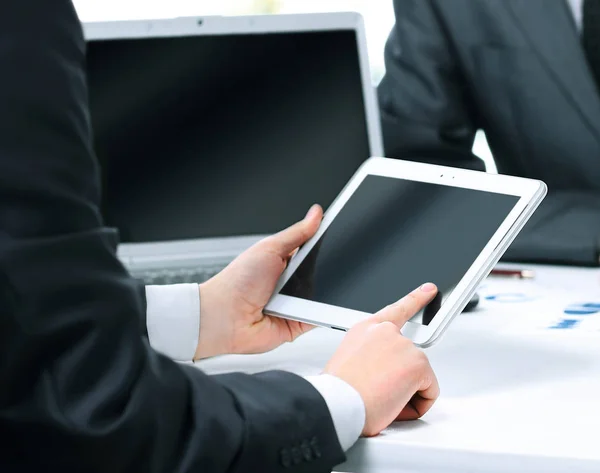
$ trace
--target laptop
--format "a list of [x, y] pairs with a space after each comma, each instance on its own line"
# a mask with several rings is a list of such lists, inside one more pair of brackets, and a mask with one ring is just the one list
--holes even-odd
[[106, 225], [119, 229], [121, 243], [117, 254], [132, 274], [150, 284], [201, 282], [212, 276], [253, 243], [301, 219], [312, 203], [319, 203], [326, 209], [361, 164], [370, 156], [383, 154], [379, 117], [371, 79], [362, 17], [354, 13], [189, 18], [85, 24], [89, 96], [95, 151], [99, 160], [102, 179], [102, 213]]

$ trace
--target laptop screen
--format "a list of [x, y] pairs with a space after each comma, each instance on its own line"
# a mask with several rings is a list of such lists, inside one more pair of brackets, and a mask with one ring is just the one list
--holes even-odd
[[173, 37], [89, 41], [87, 53], [89, 93], [95, 150], [100, 162], [103, 185], [102, 210], [106, 225], [118, 228], [123, 243], [152, 242], [274, 233], [301, 218], [313, 202], [328, 207], [358, 167], [370, 155], [356, 34], [352, 29], [338, 31]]

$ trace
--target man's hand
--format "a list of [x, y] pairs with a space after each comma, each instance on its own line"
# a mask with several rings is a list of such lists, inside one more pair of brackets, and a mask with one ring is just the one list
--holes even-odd
[[354, 326], [347, 334], [326, 367], [325, 372], [343, 380], [356, 389], [365, 403], [366, 420], [362, 435], [369, 436], [377, 435], [395, 420], [411, 420], [419, 418], [429, 410], [439, 395], [438, 382], [425, 354], [408, 339], [401, 335], [400, 330], [403, 325], [433, 299], [437, 291], [433, 284], [425, 284], [399, 301], [385, 308], [365, 321]]
[[263, 310], [274, 290], [277, 282], [293, 253], [303, 244], [316, 233], [322, 219], [323, 213], [321, 207], [315, 205], [309, 211], [306, 217], [301, 221], [281, 232], [264, 239], [242, 254], [220, 273], [208, 281], [200, 285], [200, 331], [198, 348], [195, 355], [195, 359], [224, 354], [240, 354], [259, 353], [271, 350], [286, 342], [292, 341], [300, 335], [312, 328], [311, 325], [264, 315]]

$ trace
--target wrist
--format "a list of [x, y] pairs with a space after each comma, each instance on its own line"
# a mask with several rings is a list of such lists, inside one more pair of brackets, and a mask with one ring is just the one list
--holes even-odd
[[219, 318], [220, 311], [219, 306], [222, 310], [223, 306], [219, 300], [217, 292], [209, 280], [198, 286], [200, 301], [200, 308], [199, 319], [200, 317], [198, 344], [194, 359], [198, 360], [228, 353], [227, 339], [225, 335], [226, 329], [221, 322], [225, 322]]

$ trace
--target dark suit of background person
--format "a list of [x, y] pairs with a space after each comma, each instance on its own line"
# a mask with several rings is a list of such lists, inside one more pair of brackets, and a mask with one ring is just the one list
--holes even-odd
[[597, 265], [600, 245], [600, 40], [600, 0], [588, 0], [584, 10], [581, 0], [394, 0], [396, 21], [385, 50], [386, 74], [378, 88], [386, 156], [418, 160], [459, 167], [484, 169], [483, 162], [470, 152], [477, 129], [484, 130], [500, 173], [545, 180], [549, 187], [549, 196], [506, 255], [507, 259]]
[[[52, 471], [61, 472], [186, 472], [191, 471], [280, 472], [327, 472], [344, 459], [325, 401], [308, 382], [292, 374], [273, 372], [256, 376], [232, 375], [209, 377], [197, 369], [175, 363], [153, 351], [142, 336], [143, 302], [139, 289], [115, 257], [115, 236], [102, 226], [98, 211], [99, 193], [97, 164], [92, 154], [84, 72], [84, 42], [76, 14], [69, 0], [2, 0], [0, 8], [0, 268], [0, 472]], [[308, 439], [308, 451], [302, 450], [302, 462], [282, 462], [281, 455]]]

